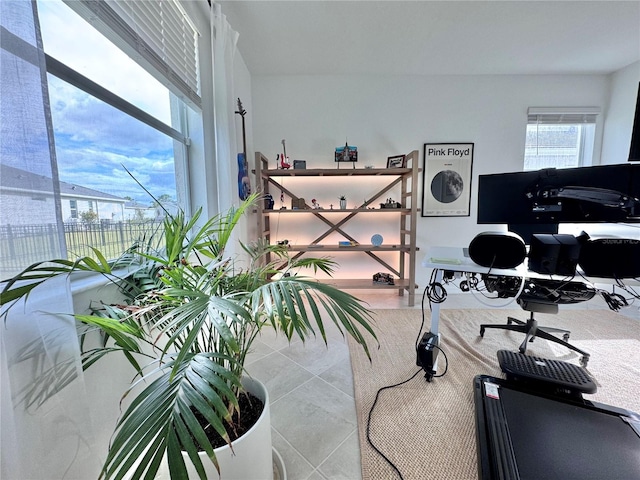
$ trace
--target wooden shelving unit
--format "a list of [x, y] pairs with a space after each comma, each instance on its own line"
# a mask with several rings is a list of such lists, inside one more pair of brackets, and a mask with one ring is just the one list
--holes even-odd
[[[416, 288], [415, 280], [416, 254], [417, 189], [419, 168], [418, 163], [418, 151], [414, 150], [406, 156], [407, 168], [373, 169], [269, 169], [268, 159], [258, 151], [255, 155], [255, 173], [259, 188], [264, 194], [274, 192], [274, 199], [282, 192], [296, 201], [303, 195], [295, 192], [293, 187], [283, 185], [283, 180], [292, 177], [316, 177], [320, 183], [323, 177], [354, 177], [354, 181], [365, 181], [371, 177], [383, 177], [384, 186], [366, 199], [358, 208], [338, 209], [313, 209], [306, 203], [305, 208], [295, 209], [265, 209], [264, 202], [259, 202], [258, 211], [259, 232], [269, 243], [272, 239], [271, 222], [273, 215], [298, 215], [301, 221], [308, 217], [310, 221], [319, 221], [325, 223], [325, 230], [308, 244], [304, 245], [295, 244], [288, 247], [291, 252], [296, 252], [295, 257], [308, 253], [320, 255], [326, 252], [358, 252], [373, 259], [394, 276], [395, 285], [375, 284], [371, 278], [339, 279], [330, 279], [321, 281], [345, 289], [396, 289], [401, 297], [407, 291], [409, 307], [414, 305]], [[355, 217], [364, 215], [374, 217], [383, 222], [397, 222], [401, 240], [395, 245], [384, 245], [377, 246], [362, 243], [346, 231], [344, 226]], [[400, 208], [371, 208], [390, 191], [400, 186]], [[333, 233], [341, 235], [345, 241], [356, 242], [355, 246], [341, 246], [322, 242]], [[380, 252], [398, 252], [397, 262], [389, 262], [379, 256]], [[337, 212], [341, 214], [339, 221], [333, 218]]]

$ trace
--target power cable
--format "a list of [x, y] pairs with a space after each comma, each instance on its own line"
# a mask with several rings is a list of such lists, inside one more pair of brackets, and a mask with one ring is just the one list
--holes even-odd
[[[376, 392], [376, 396], [368, 415], [366, 430], [367, 441], [371, 446], [393, 469], [398, 475], [400, 480], [404, 480], [402, 474], [395, 464], [373, 443], [370, 434], [370, 428], [373, 412], [383, 391], [401, 386], [414, 379], [424, 369], [420, 369], [414, 373], [411, 377], [401, 382], [395, 384], [382, 387]], [[440, 287], [444, 293], [444, 298], [439, 301], [434, 301], [434, 303], [441, 303], [446, 297], [446, 291], [442, 285], [434, 281], [433, 272], [430, 284], [426, 286], [423, 292], [421, 304], [421, 323], [416, 340], [415, 345], [416, 355], [421, 335], [425, 322], [425, 310], [424, 306], [425, 298], [429, 298], [431, 307], [431, 298], [428, 293], [431, 291], [437, 291]], [[445, 367], [443, 372], [439, 375], [432, 376], [432, 378], [438, 378], [443, 376], [447, 373], [448, 367], [448, 360], [444, 351], [438, 345], [431, 345], [432, 348], [437, 348], [442, 354], [445, 360]], [[440, 294], [434, 298], [443, 298]]]
[[395, 464], [375, 445], [371, 439], [370, 434], [370, 427], [372, 415], [374, 409], [378, 401], [381, 392], [385, 390], [397, 387], [407, 383], [416, 377], [420, 373], [422, 372], [422, 368], [414, 373], [411, 377], [403, 381], [393, 385], [383, 387], [378, 390], [373, 404], [369, 412], [366, 431], [367, 440], [370, 445], [394, 470], [397, 473], [401, 480], [405, 480], [402, 474]]

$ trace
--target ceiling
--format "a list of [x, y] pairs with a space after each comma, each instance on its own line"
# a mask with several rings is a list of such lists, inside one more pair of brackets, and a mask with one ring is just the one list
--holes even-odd
[[239, 34], [238, 47], [251, 75], [385, 74], [420, 75], [455, 74], [607, 74], [640, 60], [640, 1], [483, 1], [429, 0], [405, 1], [346, 1], [342, 0], [316, 1], [228, 0], [219, 2], [231, 25]]

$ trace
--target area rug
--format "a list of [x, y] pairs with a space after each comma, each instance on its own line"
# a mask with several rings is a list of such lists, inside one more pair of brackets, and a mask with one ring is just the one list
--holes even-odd
[[[405, 384], [382, 392], [372, 416], [370, 430], [372, 441], [397, 467], [405, 480], [420, 479], [466, 480], [478, 478], [472, 379], [479, 373], [502, 377], [495, 353], [501, 349], [516, 351], [523, 338], [523, 334], [489, 328], [482, 339], [479, 335], [480, 323], [504, 323], [508, 315], [525, 320], [527, 313], [521, 310], [441, 310], [440, 330], [442, 348], [448, 359], [445, 375], [428, 383], [421, 373]], [[570, 342], [591, 354], [587, 368], [597, 382], [598, 392], [584, 398], [640, 413], [640, 322], [606, 310], [565, 310], [556, 315], [535, 314], [539, 324], [571, 330]], [[367, 419], [378, 389], [407, 380], [420, 369], [416, 365], [415, 344], [421, 322], [421, 310], [375, 310], [375, 329], [380, 342], [379, 348], [373, 347], [371, 362], [361, 350], [350, 342], [350, 350], [355, 392], [363, 480], [396, 479], [398, 475], [369, 444], [366, 437]], [[526, 350], [532, 355], [579, 364], [579, 355], [559, 345], [537, 338]], [[437, 374], [444, 373], [445, 363], [441, 354]], [[430, 317], [427, 311], [425, 329], [429, 329]]]

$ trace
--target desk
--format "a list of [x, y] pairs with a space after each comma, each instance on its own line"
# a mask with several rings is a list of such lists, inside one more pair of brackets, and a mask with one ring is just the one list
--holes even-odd
[[[466, 273], [489, 274], [510, 277], [519, 277], [564, 280], [565, 276], [554, 276], [533, 272], [527, 269], [526, 261], [514, 268], [508, 269], [491, 268], [478, 265], [465, 254], [465, 249], [461, 247], [430, 247], [427, 252], [422, 262], [423, 267], [436, 269], [436, 277], [435, 281], [441, 284], [444, 270]], [[440, 303], [434, 303], [431, 310], [431, 332], [439, 336]], [[612, 284], [612, 278], [596, 278], [590, 277], [584, 281], [595, 284]], [[625, 279], [626, 285], [640, 286], [640, 282], [636, 279]], [[572, 281], [578, 282], [585, 276], [581, 274]]]
[[[461, 247], [432, 247], [427, 250], [426, 255], [422, 262], [422, 266], [428, 268], [432, 268], [436, 270], [436, 282], [442, 283], [443, 277], [444, 270], [466, 273], [471, 273], [500, 275], [510, 277], [537, 276], [549, 278], [549, 275], [544, 276], [528, 271], [524, 263], [512, 269], [501, 269], [485, 267], [479, 265], [464, 254], [465, 250]], [[431, 327], [430, 331], [435, 335], [439, 335], [440, 303], [434, 303], [431, 308]]]

